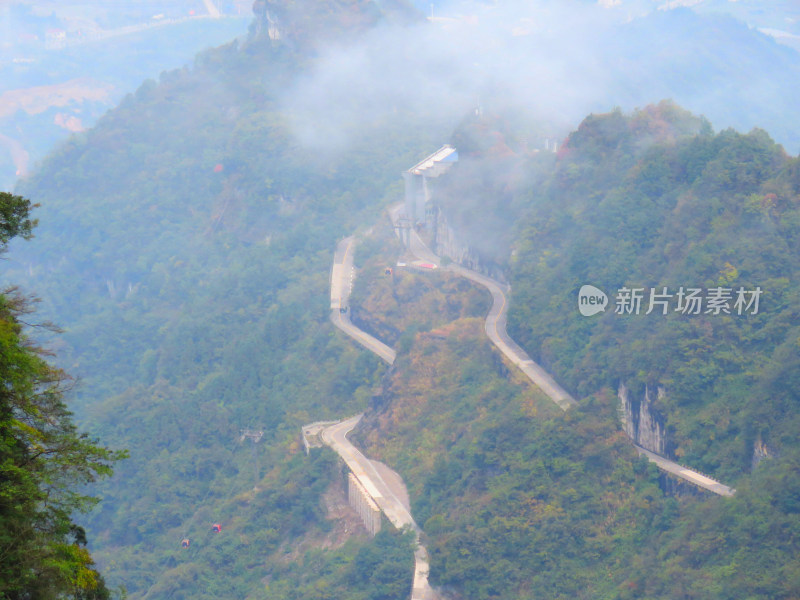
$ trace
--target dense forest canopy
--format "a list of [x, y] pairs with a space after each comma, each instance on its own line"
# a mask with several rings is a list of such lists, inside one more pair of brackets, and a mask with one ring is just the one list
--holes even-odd
[[[338, 499], [340, 471], [328, 454], [310, 461], [299, 454], [298, 427], [311, 420], [351, 415], [364, 406], [383, 370], [380, 361], [352, 347], [327, 327], [327, 276], [336, 239], [379, 214], [387, 191], [399, 171], [447, 133], [445, 128], [385, 119], [354, 136], [348, 153], [314, 156], [292, 140], [288, 116], [277, 107], [278, 91], [308, 59], [301, 51], [257, 37], [244, 47], [234, 44], [199, 56], [195, 67], [163, 74], [159, 83], [147, 82], [88, 133], [77, 136], [47, 159], [40, 172], [19, 185], [20, 191], [42, 204], [35, 246], [6, 272], [42, 294], [42, 312], [67, 326], [58, 344], [58, 363], [81, 374], [74, 409], [91, 432], [132, 450], [112, 481], [98, 490], [105, 501], [82, 521], [110, 586], [125, 585], [130, 597], [239, 597], [253, 591], [282, 597], [321, 585], [321, 577], [341, 597], [374, 597], [375, 590], [406, 586], [411, 556], [408, 537], [387, 535], [376, 541], [383, 550], [365, 549], [364, 533], [351, 540], [327, 519], [322, 496]], [[253, 450], [239, 441], [241, 428], [261, 428], [265, 436]], [[371, 578], [350, 564], [368, 564], [385, 576]], [[211, 537], [210, 521], [223, 522], [224, 534]], [[185, 536], [193, 540], [189, 551], [181, 552], [180, 543]], [[330, 554], [311, 550], [318, 545], [335, 549]], [[377, 143], [388, 136], [395, 140], [391, 147]], [[272, 593], [261, 583], [270, 576]]]

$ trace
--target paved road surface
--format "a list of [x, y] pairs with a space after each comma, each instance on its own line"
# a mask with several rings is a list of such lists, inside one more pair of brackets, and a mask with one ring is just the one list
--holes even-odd
[[[506, 329], [506, 317], [508, 306], [507, 297], [508, 287], [491, 278], [455, 264], [450, 264], [445, 269], [469, 279], [487, 288], [493, 297], [493, 304], [485, 321], [485, 331], [490, 339], [507, 358], [525, 373], [525, 375], [564, 411], [577, 404], [576, 400], [567, 392], [519, 346], [508, 335]], [[441, 265], [441, 259], [430, 250], [415, 231], [411, 228], [409, 238], [409, 251], [419, 259], [437, 265]], [[404, 205], [398, 205], [389, 210], [394, 225], [398, 223]]]
[[506, 357], [525, 373], [525, 375], [564, 411], [577, 404], [576, 400], [567, 392], [541, 367], [531, 359], [529, 355], [508, 336], [506, 328], [506, 317], [508, 305], [506, 294], [509, 288], [493, 279], [458, 265], [453, 264], [445, 268], [488, 288], [494, 301], [485, 321], [485, 332], [491, 340]]
[[[405, 505], [393, 492], [381, 475], [375, 465], [347, 440], [346, 436], [361, 419], [361, 414], [350, 419], [331, 425], [316, 423], [312, 425], [322, 440], [341, 456], [350, 469], [390, 522], [398, 529], [408, 525], [416, 532], [417, 542], [411, 600], [435, 600], [437, 596], [428, 583], [429, 560], [426, 548], [419, 543], [419, 529]], [[355, 241], [352, 236], [341, 241], [336, 248], [331, 275], [331, 319], [336, 326], [358, 342], [390, 364], [394, 362], [396, 355], [395, 351], [353, 325], [347, 312], [342, 313], [340, 309], [348, 309], [354, 275], [353, 260]]]
[[640, 454], [644, 455], [652, 462], [662, 469], [701, 488], [723, 496], [733, 496], [736, 490], [714, 480], [695, 471], [682, 466], [672, 461], [634, 444], [634, 446]]
[[[347, 440], [347, 435], [361, 419], [362, 415], [361, 414], [325, 428], [321, 434], [322, 441], [339, 454], [367, 492], [392, 524], [399, 529], [407, 526], [416, 532], [418, 543], [420, 530], [401, 500], [397, 498], [371, 461]], [[437, 596], [428, 583], [429, 561], [426, 549], [419, 542], [415, 551], [415, 567], [412, 588], [411, 600], [435, 600]]]
[[340, 241], [336, 248], [331, 276], [331, 319], [334, 325], [362, 345], [377, 355], [389, 364], [394, 362], [396, 355], [395, 351], [382, 342], [353, 325], [349, 317], [349, 312], [342, 313], [340, 309], [349, 310], [349, 297], [352, 290], [352, 284], [354, 277], [353, 259], [355, 240], [352, 236]]

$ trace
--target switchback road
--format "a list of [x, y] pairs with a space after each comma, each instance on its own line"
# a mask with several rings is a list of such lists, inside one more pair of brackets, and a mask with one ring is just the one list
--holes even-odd
[[[445, 269], [465, 277], [487, 288], [492, 295], [493, 303], [485, 322], [485, 330], [490, 339], [507, 358], [521, 369], [523, 373], [564, 411], [577, 404], [576, 400], [559, 386], [548, 373], [532, 360], [526, 352], [509, 337], [506, 330], [507, 295], [509, 287], [491, 278], [456, 264], [450, 264]], [[722, 496], [732, 496], [736, 490], [713, 479], [634, 444], [638, 452], [646, 457], [661, 469], [703, 489]], [[439, 266], [442, 260], [428, 248], [412, 227], [408, 235], [408, 250], [419, 259]], [[394, 207], [389, 211], [395, 230], [399, 232], [400, 216], [403, 208], [402, 204]]]
[[[392, 491], [372, 462], [347, 440], [347, 434], [359, 423], [362, 414], [334, 424], [318, 423], [306, 426], [318, 430], [320, 439], [340, 455], [366, 491], [392, 524], [397, 528], [410, 527], [416, 534], [415, 567], [411, 600], [434, 600], [437, 596], [428, 583], [429, 561], [427, 551], [419, 542], [420, 529], [403, 503]], [[493, 303], [485, 322], [485, 331], [496, 347], [563, 410], [578, 405], [576, 401], [520, 347], [509, 337], [506, 330], [507, 296], [509, 287], [489, 277], [452, 263], [446, 269], [486, 287], [492, 295]], [[349, 318], [349, 298], [354, 277], [353, 254], [355, 239], [351, 236], [339, 242], [335, 251], [331, 277], [331, 319], [335, 326], [390, 364], [394, 363], [396, 352], [372, 336], [354, 326]], [[635, 448], [661, 469], [704, 489], [723, 496], [732, 496], [735, 490], [699, 473], [633, 444]], [[424, 243], [413, 228], [408, 230], [408, 250], [419, 259], [438, 266], [442, 261]], [[402, 205], [389, 210], [397, 232], [401, 233], [399, 219]]]
[[415, 567], [412, 588], [411, 600], [434, 600], [437, 596], [428, 583], [429, 562], [427, 551], [419, 542], [420, 529], [403, 503], [391, 490], [371, 461], [360, 452], [346, 437], [363, 416], [359, 415], [324, 428], [320, 435], [323, 442], [339, 454], [364, 488], [392, 524], [399, 529], [409, 527], [415, 532], [417, 539], [417, 547], [415, 551]]
[[351, 236], [339, 242], [335, 251], [334, 260], [331, 275], [331, 319], [334, 325], [367, 349], [376, 354], [390, 365], [394, 362], [396, 355], [395, 351], [382, 342], [353, 325], [349, 316], [349, 297], [352, 290], [352, 284], [355, 274], [353, 263], [355, 238]]
[[[456, 264], [449, 264], [445, 269], [471, 280], [488, 289], [492, 296], [493, 304], [485, 320], [485, 332], [496, 347], [554, 402], [564, 411], [577, 404], [574, 398], [567, 392], [519, 346], [508, 336], [506, 328], [506, 316], [508, 307], [507, 294], [509, 287], [491, 278]], [[412, 228], [408, 233], [409, 250], [414, 256], [437, 266], [441, 264], [441, 258], [432, 252]], [[389, 210], [393, 224], [398, 228], [403, 205], [398, 205]]]
[[488, 277], [455, 264], [451, 264], [445, 268], [485, 287], [490, 291], [493, 299], [493, 304], [485, 321], [485, 332], [498, 349], [513, 363], [537, 386], [563, 410], [567, 409], [578, 404], [574, 398], [567, 392], [519, 346], [508, 336], [506, 328], [506, 316], [508, 305], [506, 294], [508, 287]]
[[[429, 561], [427, 551], [419, 542], [420, 529], [403, 503], [392, 491], [372, 462], [347, 440], [347, 435], [359, 421], [362, 414], [331, 425], [323, 423], [314, 423], [303, 429], [317, 430], [322, 441], [333, 449], [345, 462], [366, 491], [392, 524], [399, 529], [407, 526], [414, 530], [417, 542], [411, 600], [435, 600], [437, 596], [428, 583]], [[354, 277], [353, 259], [355, 242], [354, 236], [350, 236], [337, 244], [331, 275], [331, 319], [335, 326], [390, 364], [394, 362], [396, 354], [392, 349], [352, 324], [349, 318], [349, 298]]]

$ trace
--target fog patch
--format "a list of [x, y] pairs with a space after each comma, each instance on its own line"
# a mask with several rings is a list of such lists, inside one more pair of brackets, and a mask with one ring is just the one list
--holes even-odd
[[282, 107], [291, 115], [292, 130], [302, 145], [321, 150], [338, 151], [348, 146], [354, 133], [397, 114], [405, 118], [435, 119], [455, 125], [464, 115], [484, 107], [496, 111], [517, 110], [540, 122], [545, 121], [562, 136], [590, 112], [605, 112], [617, 106], [629, 110], [670, 97], [694, 112], [706, 115], [717, 128], [732, 125], [747, 129], [760, 123], [793, 151], [800, 140], [797, 122], [785, 123], [792, 111], [784, 106], [798, 86], [799, 55], [730, 18], [701, 17], [687, 9], [657, 11], [641, 18], [616, 6], [608, 10], [599, 4], [514, 1], [496, 5], [455, 1], [434, 10], [434, 18], [411, 25], [382, 24], [365, 35], [324, 48], [312, 68], [285, 90]]

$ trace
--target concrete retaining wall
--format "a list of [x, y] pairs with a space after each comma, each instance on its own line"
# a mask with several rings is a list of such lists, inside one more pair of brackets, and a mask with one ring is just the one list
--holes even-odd
[[352, 472], [348, 474], [348, 501], [352, 508], [358, 513], [370, 535], [374, 536], [381, 528], [381, 511], [357, 479]]

